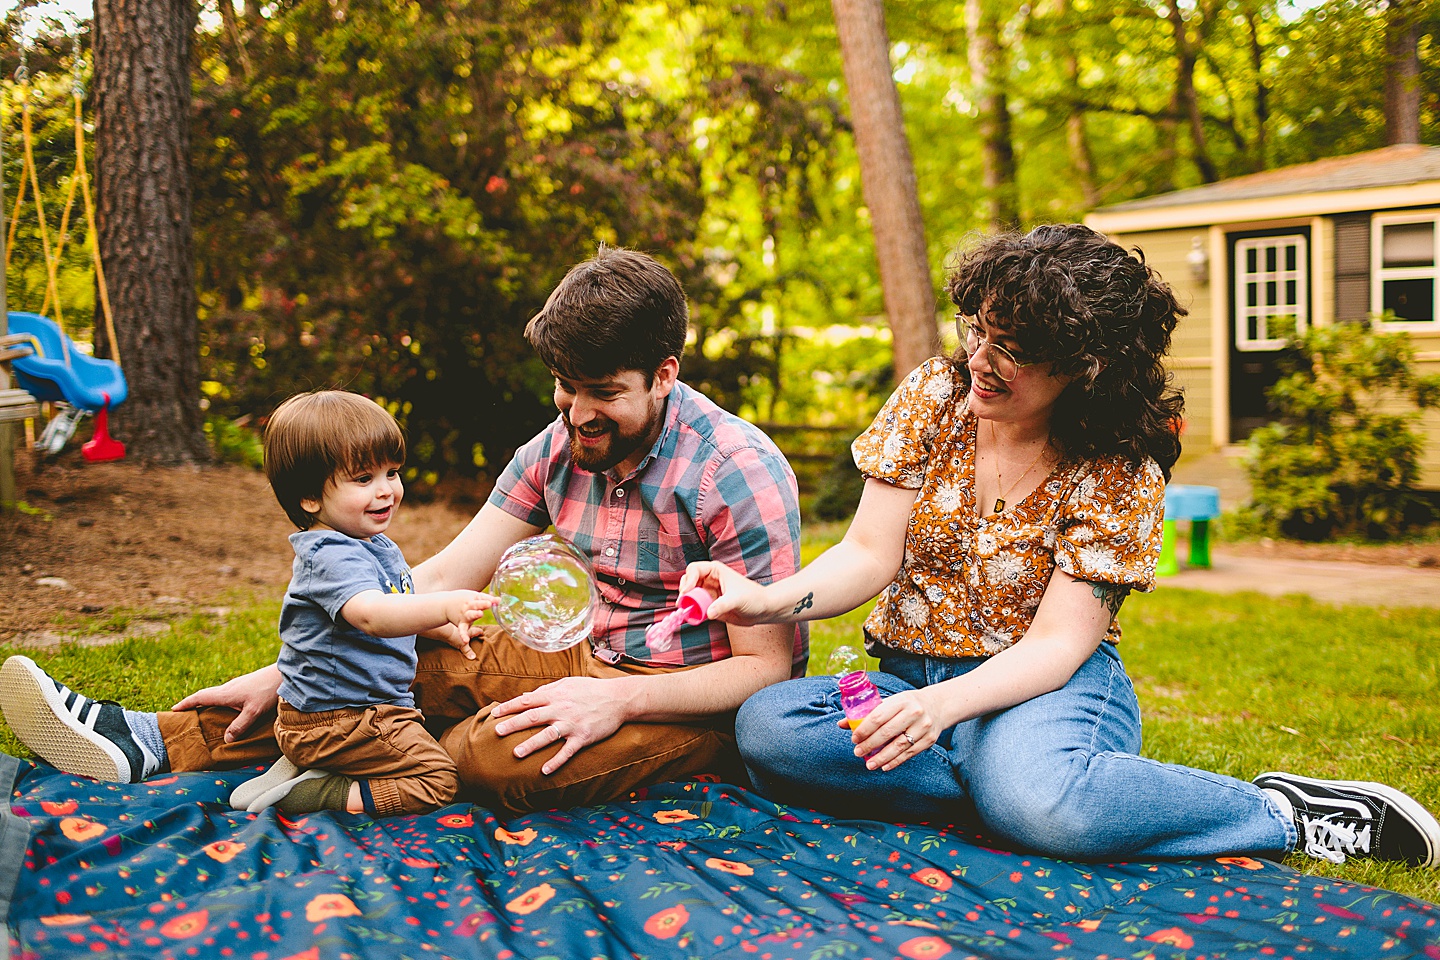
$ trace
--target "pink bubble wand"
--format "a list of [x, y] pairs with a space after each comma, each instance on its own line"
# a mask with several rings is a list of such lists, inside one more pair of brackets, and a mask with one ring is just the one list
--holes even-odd
[[685, 592], [678, 597], [676, 609], [647, 628], [645, 635], [648, 644], [653, 651], [664, 651], [670, 648], [680, 628], [685, 625], [699, 624], [704, 621], [714, 597], [709, 591], [697, 587]]

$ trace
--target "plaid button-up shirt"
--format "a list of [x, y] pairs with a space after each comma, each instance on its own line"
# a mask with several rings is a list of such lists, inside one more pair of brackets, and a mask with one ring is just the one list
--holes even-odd
[[[644, 636], [646, 628], [675, 608], [678, 584], [689, 562], [709, 559], [721, 562], [763, 584], [792, 575], [800, 565], [800, 522], [796, 478], [783, 455], [766, 434], [679, 382], [668, 398], [664, 426], [654, 446], [633, 472], [621, 478], [612, 470], [596, 474], [575, 466], [571, 458], [567, 431], [562, 417], [519, 450], [497, 482], [488, 502], [536, 527], [552, 526], [593, 561], [600, 599], [591, 640], [599, 656], [616, 661], [621, 656], [646, 664], [681, 666], [713, 662], [732, 656], [726, 625], [714, 620], [683, 628], [666, 650], [651, 649]], [[797, 626], [793, 650], [793, 676], [803, 675], [808, 655], [808, 631]]]

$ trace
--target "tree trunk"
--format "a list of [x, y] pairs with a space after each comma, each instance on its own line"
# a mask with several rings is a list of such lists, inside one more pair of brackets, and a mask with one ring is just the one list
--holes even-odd
[[1176, 47], [1177, 69], [1172, 105], [1173, 112], [1188, 119], [1192, 142], [1192, 155], [1203, 183], [1218, 181], [1218, 172], [1208, 153], [1208, 147], [1194, 82], [1194, 75], [1197, 58], [1196, 49], [1189, 36], [1189, 31], [1178, 3], [1172, 3], [1167, 5], [1167, 17], [1172, 27]]
[[[136, 458], [157, 463], [202, 462], [209, 460], [200, 407], [196, 295], [193, 274], [190, 166], [190, 43], [198, 12], [193, 0], [96, 0], [94, 38], [96, 127], [95, 135], [98, 236], [129, 388], [129, 400], [117, 410], [116, 426]], [[106, 339], [97, 324], [97, 342]]]
[[[1085, 110], [1077, 104], [1072, 104], [1066, 118], [1067, 144], [1072, 164], [1080, 186], [1086, 207], [1092, 209], [1099, 205], [1101, 197], [1095, 178], [1093, 154], [1087, 136]], [[1063, 68], [1071, 94], [1078, 98], [1081, 91], [1079, 59], [1076, 55], [1073, 39], [1067, 39], [1063, 59]], [[1057, 20], [1064, 26], [1069, 11], [1068, 0], [1059, 0], [1057, 7]]]
[[968, 38], [967, 56], [980, 122], [983, 164], [983, 182], [986, 192], [988, 218], [994, 230], [1014, 229], [1019, 223], [1016, 169], [1008, 101], [1004, 84], [1004, 49], [1001, 43], [998, 20], [983, 0], [965, 0], [965, 15]]
[[940, 351], [935, 300], [913, 162], [904, 130], [898, 92], [894, 84], [882, 0], [832, 0], [848, 91], [865, 201], [870, 213], [882, 288], [893, 339], [894, 366], [897, 379]]
[[1386, 128], [1386, 141], [1388, 145], [1420, 143], [1420, 66], [1418, 53], [1419, 27], [1413, 2], [1409, 0], [1391, 0], [1386, 12], [1386, 62], [1384, 100]]
[[240, 67], [243, 77], [248, 81], [254, 73], [246, 46], [246, 40], [239, 25], [232, 0], [218, 0], [222, 21], [233, 52], [234, 63], [227, 64], [233, 74], [236, 63]]
[[1267, 130], [1269, 118], [1268, 88], [1264, 76], [1264, 48], [1261, 42], [1258, 19], [1252, 10], [1245, 14], [1249, 34], [1252, 66], [1255, 76], [1254, 105], [1256, 120], [1256, 134], [1254, 146], [1255, 166], [1257, 170], [1268, 169], [1267, 142]]

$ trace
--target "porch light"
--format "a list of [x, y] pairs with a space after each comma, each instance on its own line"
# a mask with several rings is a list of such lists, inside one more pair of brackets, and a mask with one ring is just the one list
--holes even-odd
[[1193, 280], [1200, 285], [1207, 285], [1209, 281], [1209, 259], [1204, 240], [1202, 237], [1197, 236], [1192, 238], [1191, 248], [1186, 258]]

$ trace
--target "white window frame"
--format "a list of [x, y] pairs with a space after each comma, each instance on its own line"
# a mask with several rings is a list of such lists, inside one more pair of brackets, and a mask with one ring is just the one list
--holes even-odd
[[[1303, 333], [1309, 326], [1308, 302], [1309, 280], [1308, 236], [1299, 233], [1245, 238], [1236, 241], [1234, 251], [1233, 299], [1234, 305], [1234, 346], [1238, 352], [1271, 352], [1284, 348], [1287, 338], [1265, 337], [1250, 339], [1245, 335], [1251, 315], [1262, 321], [1270, 317], [1295, 315], [1295, 333]], [[1251, 279], [1260, 286], [1272, 278], [1283, 292], [1283, 283], [1290, 278], [1296, 281], [1296, 303], [1268, 306], [1259, 301], [1253, 308], [1247, 304], [1246, 285]], [[1288, 271], [1283, 268], [1283, 255], [1277, 251], [1277, 270], [1271, 274], [1263, 269], [1263, 251], [1270, 247], [1282, 248], [1292, 244], [1296, 246], [1296, 270]], [[1253, 248], [1257, 253], [1257, 263], [1261, 269], [1255, 274], [1245, 273], [1245, 253]]]
[[[1440, 211], [1429, 210], [1406, 213], [1377, 214], [1372, 217], [1371, 230], [1371, 313], [1377, 316], [1383, 311], [1383, 284], [1386, 280], [1429, 279], [1434, 280], [1432, 292], [1436, 302], [1432, 303], [1432, 321], [1401, 320], [1375, 324], [1388, 331], [1440, 332]], [[1432, 265], [1425, 267], [1399, 267], [1387, 268], [1383, 266], [1383, 238], [1385, 225], [1434, 223], [1436, 249]]]

